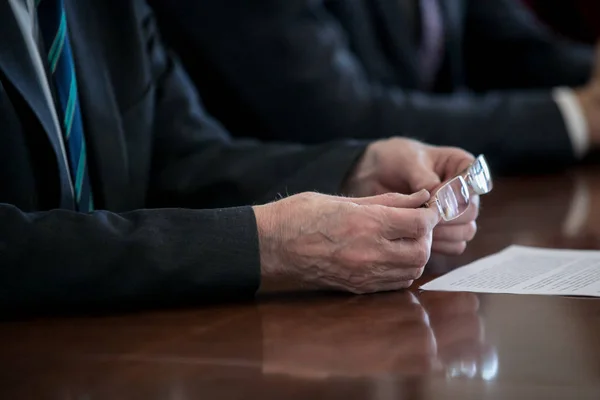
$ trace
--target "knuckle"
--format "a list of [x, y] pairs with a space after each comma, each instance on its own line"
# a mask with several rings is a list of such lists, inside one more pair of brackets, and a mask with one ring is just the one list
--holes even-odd
[[404, 280], [407, 281], [412, 281], [416, 280], [420, 278], [422, 274], [423, 268], [416, 267], [406, 270], [404, 273]]
[[323, 204], [327, 204], [327, 196], [314, 192], [304, 192], [291, 196], [282, 194], [278, 195], [282, 198], [295, 202], [293, 203], [297, 205], [304, 205], [310, 207], [315, 207], [315, 203]]
[[412, 265], [418, 268], [424, 267], [427, 263], [429, 259], [430, 253], [430, 249], [428, 245], [424, 243], [417, 243], [414, 249], [413, 254]]
[[456, 249], [456, 254], [459, 255], [463, 253], [466, 249], [467, 245], [466, 242], [461, 242], [457, 244]]
[[411, 287], [414, 281], [414, 280], [410, 279], [412, 280], [405, 280], [398, 283], [398, 289], [407, 289]]
[[[472, 200], [471, 199], [471, 203], [466, 212], [464, 216], [464, 220], [473, 221], [477, 219], [479, 212], [479, 208], [477, 204]], [[474, 198], [476, 197], [475, 195]]]
[[459, 255], [463, 253], [466, 249], [467, 245], [465, 241], [461, 242], [455, 243], [448, 247], [446, 253], [449, 255]]
[[315, 192], [302, 192], [297, 195], [300, 199], [309, 200], [310, 200], [321, 197], [319, 196], [321, 195]]
[[372, 293], [377, 290], [374, 290], [371, 288], [364, 286], [354, 286], [349, 289], [349, 290], [352, 294], [361, 295]]
[[361, 288], [368, 284], [369, 283], [369, 279], [366, 275], [354, 273], [349, 276], [348, 279], [349, 284], [354, 288]]
[[477, 225], [474, 221], [469, 224], [468, 224], [467, 228], [466, 237], [466, 241], [470, 241], [473, 240], [477, 232]]
[[409, 277], [413, 280], [416, 280], [420, 278], [423, 274], [424, 270], [424, 267], [420, 267], [422, 268], [418, 268], [413, 271], [411, 276]]
[[364, 294], [361, 290], [360, 288], [353, 287], [349, 287], [347, 290], [349, 293], [357, 295]]
[[389, 205], [397, 203], [400, 200], [405, 196], [399, 193], [389, 192], [381, 195], [382, 199], [385, 203]]
[[426, 235], [428, 233], [427, 231], [427, 227], [424, 219], [419, 217], [418, 215], [414, 217], [410, 223], [411, 224], [410, 228], [410, 232], [414, 235], [415, 238], [419, 238]]

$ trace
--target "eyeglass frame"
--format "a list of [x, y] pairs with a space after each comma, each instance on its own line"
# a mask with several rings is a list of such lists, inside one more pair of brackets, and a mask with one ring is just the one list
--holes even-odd
[[[437, 189], [436, 194], [426, 203], [423, 206], [428, 208], [435, 204], [438, 208], [440, 215], [444, 221], [448, 222], [456, 219], [463, 215], [468, 209], [471, 203], [471, 197], [474, 195], [481, 195], [489, 193], [493, 188], [493, 183], [487, 162], [487, 161], [483, 155], [479, 155], [468, 167], [451, 179], [444, 183], [441, 187]], [[445, 218], [444, 213], [441, 209], [441, 205], [437, 193], [438, 193], [447, 186], [451, 186], [456, 180], [459, 180], [461, 184], [461, 191], [466, 190], [469, 195], [467, 206], [463, 212], [451, 218]], [[489, 190], [485, 191], [478, 190], [473, 183], [474, 179], [474, 174], [472, 173], [472, 169], [477, 163], [482, 164], [484, 173], [490, 179], [486, 179], [489, 184]]]

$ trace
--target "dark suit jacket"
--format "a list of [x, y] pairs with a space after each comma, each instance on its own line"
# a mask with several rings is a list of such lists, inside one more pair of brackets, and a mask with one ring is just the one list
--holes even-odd
[[66, 0], [66, 7], [71, 41], [74, 54], [85, 133], [88, 144], [92, 184], [98, 209], [106, 210], [84, 215], [73, 211], [73, 202], [66, 182], [67, 170], [58, 157], [58, 139], [19, 28], [7, 1], [0, 2], [0, 308], [10, 310], [147, 304], [177, 302], [220, 293], [251, 293], [259, 287], [260, 269], [256, 224], [250, 204], [273, 200], [278, 194], [312, 190], [335, 193], [349, 169], [364, 147], [353, 142], [307, 147], [231, 140], [223, 129], [203, 112], [193, 88], [177, 62], [165, 51], [157, 35], [152, 15], [144, 1], [102, 0]]
[[[179, 53], [201, 92], [209, 109], [234, 132], [244, 132], [250, 123], [259, 137], [316, 143], [340, 137], [377, 138], [400, 134], [412, 136], [435, 144], [461, 146], [475, 153], [485, 153], [497, 171], [514, 169], [524, 163], [530, 165], [541, 159], [565, 163], [573, 160], [571, 145], [562, 117], [547, 88], [557, 85], [575, 85], [584, 83], [589, 75], [593, 56], [590, 48], [570, 46], [556, 40], [534, 22], [526, 11], [513, 0], [440, 0], [446, 29], [444, 64], [439, 74], [434, 96], [421, 89], [415, 48], [399, 0], [220, 0], [149, 0], [158, 9], [159, 25], [169, 41]], [[482, 96], [474, 92], [493, 91]]]
[[532, 9], [541, 20], [557, 32], [569, 38], [587, 43], [594, 44], [600, 37], [600, 3], [596, 0], [521, 0]]

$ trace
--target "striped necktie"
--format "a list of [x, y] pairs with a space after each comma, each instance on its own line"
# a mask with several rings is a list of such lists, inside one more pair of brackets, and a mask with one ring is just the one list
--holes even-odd
[[81, 114], [78, 97], [77, 81], [68, 33], [67, 22], [63, 0], [36, 0], [40, 33], [47, 53], [48, 71], [51, 76], [56, 92], [57, 106], [59, 113], [62, 117], [62, 132], [69, 159], [70, 171], [74, 187], [75, 204], [80, 212], [93, 212], [94, 206], [89, 177], [86, 153], [86, 147]]

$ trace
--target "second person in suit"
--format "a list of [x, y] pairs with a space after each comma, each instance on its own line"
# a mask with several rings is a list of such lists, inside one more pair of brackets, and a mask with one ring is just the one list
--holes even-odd
[[563, 42], [546, 31], [521, 4], [514, 0], [260, 0], [250, 2], [238, 0], [150, 0], [158, 13], [161, 30], [180, 55], [204, 98], [207, 108], [238, 136], [261, 131], [260, 139], [289, 140], [315, 143], [343, 137], [376, 138], [406, 134], [434, 144], [460, 146], [474, 153], [486, 153], [495, 171], [511, 172], [539, 166], [542, 160], [557, 166], [567, 165], [582, 158], [600, 142], [600, 91], [590, 79], [594, 56], [592, 47]]

